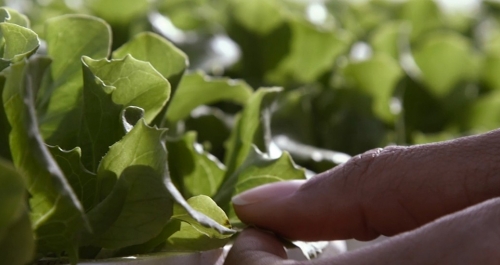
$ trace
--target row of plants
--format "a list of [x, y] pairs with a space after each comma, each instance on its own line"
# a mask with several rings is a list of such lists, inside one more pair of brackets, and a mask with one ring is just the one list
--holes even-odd
[[450, 13], [431, 0], [386, 1], [212, 0], [113, 0], [51, 1], [17, 0], [4, 2], [17, 9], [0, 8], [0, 60], [2, 105], [0, 109], [0, 205], [0, 255], [11, 264], [21, 264], [50, 257], [69, 258], [72, 264], [81, 259], [102, 258], [163, 251], [198, 251], [223, 247], [241, 225], [231, 208], [230, 196], [259, 185], [287, 179], [301, 179], [346, 161], [351, 155], [390, 144], [419, 144], [487, 131], [499, 127], [500, 51], [499, 5], [494, 1], [482, 1], [479, 10], [467, 13]]
[[[169, 39], [190, 57], [190, 70], [202, 70], [211, 75], [242, 79], [255, 88], [263, 86], [279, 86], [285, 89], [278, 97], [278, 106], [272, 116], [272, 134], [280, 148], [288, 150], [299, 163], [317, 172], [330, 168], [345, 159], [331, 159], [343, 153], [354, 155], [369, 149], [390, 144], [413, 144], [430, 142], [490, 130], [497, 127], [500, 118], [490, 109], [495, 107], [500, 83], [496, 74], [498, 66], [499, 7], [496, 1], [482, 0], [479, 9], [468, 13], [455, 13], [444, 10], [434, 0], [385, 1], [302, 1], [298, 0], [246, 1], [239, 0], [135, 1], [73, 1], [54, 0], [48, 1], [23, 0], [15, 2], [34, 22], [33, 29], [43, 37], [44, 20], [58, 14], [81, 13], [100, 17], [108, 22], [112, 28], [112, 46], [114, 50], [140, 32], [153, 31]], [[199, 141], [222, 161], [224, 151], [222, 143], [228, 134], [226, 114], [233, 115], [240, 110], [233, 104], [221, 103], [211, 105], [184, 120], [185, 125], [198, 131]], [[213, 132], [198, 125], [210, 121], [219, 124], [224, 136], [215, 136]], [[220, 50], [236, 50], [239, 55], [236, 59]]]

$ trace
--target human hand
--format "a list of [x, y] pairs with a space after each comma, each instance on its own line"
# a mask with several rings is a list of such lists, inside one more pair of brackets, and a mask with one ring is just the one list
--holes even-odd
[[[477, 247], [498, 242], [496, 225], [499, 219], [497, 201], [481, 203], [500, 194], [500, 177], [497, 172], [500, 167], [500, 130], [486, 134], [435, 144], [406, 147], [392, 147], [370, 151], [354, 158], [343, 165], [321, 174], [306, 182], [286, 182], [267, 185], [242, 194], [233, 200], [236, 212], [242, 221], [271, 230], [290, 239], [311, 240], [327, 240], [353, 238], [361, 240], [370, 240], [382, 234], [389, 236], [409, 231], [375, 247], [341, 256], [335, 259], [366, 258], [365, 263], [381, 253], [393, 258], [414, 255], [416, 262], [424, 258], [443, 260], [442, 264], [447, 264], [445, 257], [458, 257], [463, 261], [467, 260], [463, 255], [480, 255], [487, 257], [486, 248], [478, 252]], [[285, 252], [274, 252], [272, 246], [282, 247], [272, 236], [251, 230], [239, 236], [225, 264], [273, 264], [259, 261], [259, 257], [270, 257], [263, 253], [281, 254]], [[416, 230], [410, 231], [450, 213], [455, 213]], [[250, 258], [249, 253], [256, 253], [250, 263], [233, 262]], [[456, 212], [473, 205], [477, 205], [462, 212]], [[463, 242], [464, 246], [457, 246], [457, 242]], [[435, 251], [438, 255], [429, 255]]]
[[313, 260], [309, 262], [286, 260], [286, 254], [280, 241], [273, 235], [253, 228], [243, 231], [234, 244], [225, 262], [226, 265], [244, 264], [249, 265], [298, 265], [305, 264], [323, 265], [385, 264], [469, 264], [479, 264], [483, 265], [498, 264], [500, 259], [500, 252], [498, 248], [500, 241], [500, 228], [498, 224], [500, 219], [500, 199], [493, 199], [467, 209], [437, 220], [413, 231], [404, 233], [384, 241], [372, 247], [362, 249], [330, 258]]

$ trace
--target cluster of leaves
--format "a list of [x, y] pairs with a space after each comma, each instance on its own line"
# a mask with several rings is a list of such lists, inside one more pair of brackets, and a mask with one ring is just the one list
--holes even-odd
[[[369, 149], [390, 144], [415, 144], [447, 139], [494, 129], [500, 125], [500, 117], [497, 113], [500, 81], [496, 73], [499, 64], [498, 39], [500, 32], [497, 2], [488, 0], [478, 1], [479, 9], [464, 13], [451, 12], [432, 0], [389, 1], [385, 0], [361, 1], [234, 0], [122, 1], [78, 1], [79, 5], [67, 6], [63, 0], [54, 0], [41, 4], [36, 1], [24, 0], [26, 12], [34, 21], [44, 21], [47, 17], [67, 12], [92, 14], [107, 20], [113, 28], [113, 47], [119, 47], [138, 32], [152, 30], [170, 39], [190, 57], [190, 69], [202, 69], [212, 74], [220, 74], [244, 80], [254, 87], [274, 85], [284, 87], [285, 91], [278, 96], [278, 104], [272, 116], [272, 137], [279, 147], [289, 151], [297, 162], [315, 171], [322, 171], [345, 160], [343, 153], [353, 155]], [[185, 125], [198, 131], [199, 140], [222, 160], [223, 154], [222, 142], [228, 134], [227, 130], [215, 136], [214, 130], [199, 128], [202, 121], [222, 126], [227, 122], [219, 111], [235, 113], [234, 105], [218, 104], [216, 109], [208, 108], [186, 119]], [[227, 40], [240, 52], [236, 60], [219, 49], [233, 50]], [[113, 6], [127, 6], [119, 11]]]
[[[254, 90], [246, 82], [224, 78], [212, 78], [201, 72], [186, 73], [188, 62], [186, 55], [163, 37], [150, 32], [139, 33], [116, 49], [112, 49], [110, 25], [103, 20], [92, 16], [72, 14], [55, 17], [45, 21], [42, 39], [31, 29], [28, 18], [10, 8], [0, 8], [1, 53], [0, 64], [0, 92], [2, 100], [0, 107], [0, 180], [2, 192], [0, 196], [0, 259], [7, 264], [23, 264], [34, 259], [50, 257], [68, 257], [73, 265], [81, 258], [100, 258], [158, 251], [200, 251], [224, 246], [235, 232], [231, 226], [239, 222], [230, 206], [230, 198], [240, 192], [262, 184], [289, 179], [305, 179], [305, 171], [295, 166], [289, 154], [285, 152], [269, 157], [270, 136], [270, 106], [281, 89], [273, 87]], [[197, 131], [189, 128], [199, 126], [212, 126], [199, 123], [189, 125], [185, 121], [192, 111], [220, 101], [230, 101], [239, 111], [227, 123], [219, 124], [228, 135], [218, 143], [226, 142], [220, 159], [208, 152], [197, 141]]]

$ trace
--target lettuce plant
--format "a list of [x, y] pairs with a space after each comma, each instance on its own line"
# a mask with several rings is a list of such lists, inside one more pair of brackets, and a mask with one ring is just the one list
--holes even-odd
[[[42, 39], [31, 29], [27, 18], [12, 9], [0, 8], [1, 57], [0, 62], [0, 89], [2, 101], [0, 108], [0, 152], [3, 158], [0, 162], [0, 205], [0, 259], [10, 264], [21, 264], [50, 257], [68, 258], [73, 265], [83, 258], [97, 258], [164, 251], [196, 251], [217, 248], [226, 245], [239, 222], [231, 208], [230, 199], [233, 195], [258, 185], [288, 179], [305, 179], [305, 171], [297, 167], [287, 152], [269, 157], [269, 136], [270, 106], [281, 89], [277, 87], [253, 89], [243, 81], [224, 78], [212, 78], [201, 72], [185, 72], [189, 62], [185, 54], [164, 38], [152, 33], [139, 33], [115, 50], [111, 50], [111, 28], [104, 20], [86, 15], [66, 15], [47, 20]], [[186, 129], [185, 119], [200, 107], [222, 101], [231, 102], [238, 111], [225, 128], [229, 130], [224, 155], [219, 159], [197, 143], [197, 131]]]

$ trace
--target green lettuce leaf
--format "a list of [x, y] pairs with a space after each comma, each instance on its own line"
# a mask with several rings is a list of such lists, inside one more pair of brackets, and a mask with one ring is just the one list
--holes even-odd
[[30, 28], [30, 22], [27, 16], [23, 14], [22, 14], [15, 10], [11, 8], [5, 7], [0, 8], [0, 9], [8, 15], [3, 22], [7, 22], [21, 26], [26, 28]]
[[170, 83], [152, 67], [150, 63], [138, 60], [129, 55], [122, 59], [107, 61], [109, 60], [94, 60], [87, 57], [83, 57], [84, 62], [96, 77], [96, 80], [101, 82], [108, 87], [108, 91], [112, 91], [112, 100], [117, 104], [125, 106], [135, 106], [143, 109], [145, 121], [149, 124], [156, 117], [168, 100], [170, 96]]
[[34, 108], [34, 98], [33, 94], [39, 84], [33, 83], [36, 72], [41, 70], [35, 68], [29, 63], [22, 61], [13, 65], [3, 72], [6, 79], [2, 97], [6, 114], [12, 129], [10, 136], [10, 146], [14, 163], [26, 176], [28, 189], [31, 195], [30, 203], [33, 227], [37, 236], [37, 250], [42, 253], [51, 252], [60, 253], [64, 250], [69, 256], [73, 264], [78, 258], [77, 237], [86, 220], [83, 208], [64, 175], [47, 148], [40, 135]]
[[285, 22], [285, 15], [281, 13], [284, 11], [279, 0], [256, 0], [252, 1], [240, 0], [231, 0], [230, 3], [234, 18], [248, 29], [259, 34], [264, 35], [269, 33]]
[[167, 139], [167, 148], [170, 152], [169, 161], [169, 165], [170, 175], [173, 181], [180, 190], [184, 197], [190, 197], [196, 195], [204, 195], [211, 196], [215, 194], [221, 183], [225, 172], [225, 166], [221, 163], [213, 156], [203, 150], [201, 146], [196, 141], [197, 132], [188, 132], [183, 137], [176, 139]]
[[167, 111], [166, 117], [171, 123], [186, 118], [192, 110], [201, 105], [209, 104], [224, 100], [234, 102], [243, 105], [248, 101], [252, 93], [252, 88], [243, 81], [233, 80], [226, 78], [216, 78], [210, 77], [201, 72], [197, 72], [188, 74], [183, 77]]
[[[194, 209], [202, 213], [211, 218], [218, 223], [228, 228], [232, 228], [224, 211], [209, 197], [205, 195], [199, 195], [189, 198], [187, 201], [190, 206]], [[203, 226], [199, 223], [182, 207], [176, 204], [174, 207], [174, 212], [171, 219], [177, 219], [188, 223], [200, 232], [211, 238], [225, 239], [230, 237], [232, 235], [221, 234], [216, 230], [212, 228]]]
[[167, 168], [167, 153], [162, 140], [165, 130], [150, 127], [146, 125], [145, 120], [141, 119], [135, 125], [121, 140], [113, 145], [100, 164], [97, 175], [101, 201], [97, 206], [88, 213], [89, 218], [94, 233], [86, 235], [84, 243], [111, 249], [121, 248], [144, 243], [158, 235], [162, 230], [172, 214], [173, 201], [162, 180]]
[[32, 231], [26, 204], [26, 192], [21, 174], [10, 164], [0, 159], [0, 258], [4, 264], [21, 265], [28, 264], [34, 258], [35, 250], [34, 235]]
[[84, 84], [83, 101], [83, 132], [80, 136], [80, 144], [83, 152], [84, 164], [92, 170], [96, 170], [99, 163], [108, 150], [109, 146], [121, 139], [125, 132], [120, 119], [121, 112], [127, 107], [135, 106], [144, 110], [144, 117], [149, 124], [165, 106], [170, 96], [170, 83], [148, 63], [134, 59], [130, 54], [123, 59], [115, 60], [93, 60], [87, 57], [83, 57]]
[[0, 29], [2, 32], [3, 37], [5, 41], [5, 46], [3, 50], [3, 60], [15, 62], [25, 58], [34, 53], [39, 46], [39, 42], [37, 34], [31, 30], [27, 28], [14, 24], [6, 22], [2, 22], [0, 25]]
[[446, 34], [435, 34], [428, 37], [414, 50], [413, 54], [415, 61], [422, 72], [423, 76], [423, 81], [428, 85], [429, 91], [438, 97], [445, 97], [459, 82], [472, 79], [475, 74], [474, 70], [475, 60], [472, 54], [472, 47], [470, 41], [464, 37], [454, 33], [448, 33]]
[[411, 0], [404, 3], [399, 13], [399, 18], [410, 22], [412, 29], [411, 37], [413, 41], [414, 40], [428, 32], [443, 26], [443, 15], [439, 7], [437, 2], [430, 0]]
[[224, 156], [225, 150], [224, 144], [230, 135], [233, 120], [232, 115], [224, 112], [218, 108], [206, 106], [200, 106], [192, 112], [190, 116], [184, 121], [185, 131], [196, 131], [198, 142], [201, 143], [205, 150], [215, 156], [220, 160], [222, 160]]
[[[167, 166], [167, 152], [162, 141], [163, 135], [166, 130], [149, 127], [142, 118], [122, 139], [111, 146], [109, 151], [102, 160], [99, 166], [97, 173], [100, 185], [103, 180], [112, 176], [116, 181], [126, 168], [130, 166], [141, 165], [150, 167], [162, 176], [166, 172]], [[108, 187], [100, 186], [101, 192], [101, 198], [104, 198], [108, 192], [104, 189]]]
[[383, 53], [389, 55], [395, 59], [399, 58], [400, 51], [400, 47], [399, 41], [402, 30], [404, 27], [404, 23], [400, 21], [390, 21], [380, 25], [371, 33], [369, 41], [372, 47], [375, 54]]
[[78, 136], [81, 129], [83, 75], [81, 61], [83, 55], [98, 59], [108, 57], [111, 45], [111, 34], [109, 26], [103, 20], [93, 17], [81, 15], [65, 15], [48, 20], [45, 25], [45, 38], [47, 45], [47, 52], [53, 61], [50, 70], [50, 84], [42, 88], [37, 108], [40, 118], [40, 130], [49, 145], [57, 145], [66, 150], [72, 149], [78, 145]]
[[[123, 58], [128, 54], [139, 60], [150, 62], [153, 67], [165, 78], [168, 80], [171, 86], [171, 94], [174, 94], [185, 71], [188, 65], [188, 58], [183, 52], [166, 39], [156, 34], [149, 32], [144, 33], [140, 33], [115, 51], [113, 52], [112, 57], [115, 58]], [[168, 105], [165, 105], [152, 124], [161, 125], [164, 119], [165, 114]]]
[[122, 138], [125, 134], [122, 121], [119, 118], [122, 112], [123, 106], [114, 102], [112, 98], [112, 94], [116, 88], [108, 86], [97, 77], [85, 61], [92, 60], [87, 57], [82, 57], [84, 86], [83, 89], [83, 102], [81, 127], [84, 129], [79, 135], [79, 145], [83, 151], [82, 158], [82, 163], [90, 170], [95, 172], [102, 158], [108, 151], [110, 146]]
[[[175, 205], [174, 208], [174, 213], [168, 227], [181, 227], [178, 231], [169, 236], [163, 249], [170, 251], [200, 251], [213, 249], [221, 247], [227, 244], [231, 235], [224, 234], [220, 234], [217, 230], [200, 225], [197, 221], [193, 219], [189, 213], [182, 207]], [[209, 196], [199, 195], [186, 200], [192, 208], [202, 213], [211, 218], [218, 223], [228, 228], [231, 228], [228, 218], [225, 213]]]
[[62, 149], [57, 147], [48, 146], [51, 154], [63, 172], [72, 188], [85, 210], [87, 212], [95, 206], [96, 202], [97, 179], [95, 174], [85, 169], [81, 162], [81, 149], [78, 147], [68, 151]]
[[135, 36], [125, 44], [112, 53], [112, 58], [117, 59], [125, 58], [128, 53], [139, 60], [150, 62], [153, 67], [164, 77], [169, 80], [172, 87], [172, 91], [174, 91], [182, 77], [188, 65], [188, 59], [184, 52], [179, 49], [166, 39], [156, 34], [149, 32], [144, 32]]
[[349, 33], [338, 30], [330, 30], [320, 29], [304, 21], [296, 20], [290, 22], [292, 32], [291, 49], [287, 56], [280, 62], [276, 69], [269, 71], [265, 77], [269, 80], [283, 84], [291, 83], [293, 81], [305, 83], [315, 81], [319, 76], [332, 69], [338, 56], [345, 53], [351, 45], [353, 38]]
[[496, 54], [488, 54], [484, 59], [483, 64], [481, 70], [481, 79], [488, 88], [496, 90], [500, 90], [500, 77], [498, 74], [500, 71], [500, 55]]
[[93, 233], [88, 241], [84, 240], [84, 244], [88, 244], [109, 249], [114, 249], [126, 247], [144, 243], [152, 239], [162, 232], [163, 227], [165, 226], [172, 214], [173, 201], [163, 184], [162, 175], [150, 166], [140, 165], [139, 163], [127, 167], [122, 171], [110, 194], [104, 200], [88, 213], [89, 220], [93, 227]]
[[375, 114], [388, 122], [394, 122], [395, 116], [390, 109], [390, 105], [392, 97], [396, 88], [397, 83], [403, 76], [403, 72], [397, 61], [391, 57], [385, 54], [374, 55], [374, 56], [367, 60], [359, 62], [351, 62], [344, 70], [344, 74], [352, 86], [368, 94], [372, 97], [374, 102], [372, 106]]
[[255, 187], [266, 184], [284, 180], [305, 179], [305, 170], [296, 166], [288, 152], [284, 152], [279, 158], [273, 159], [259, 151], [254, 145], [244, 162], [235, 172], [225, 179], [218, 192], [213, 198], [228, 214], [232, 224], [239, 222], [231, 206], [229, 207], [231, 198], [235, 195]]
[[269, 106], [274, 100], [277, 93], [281, 91], [281, 88], [273, 87], [275, 88], [262, 88], [256, 91], [250, 98], [244, 109], [238, 118], [226, 147], [227, 151], [225, 159], [225, 164], [227, 168], [226, 176], [231, 175], [244, 161], [250, 152], [253, 144], [254, 144], [264, 152], [268, 152], [268, 141], [270, 141], [270, 127], [269, 129], [270, 115]]
[[[9, 160], [11, 160], [11, 153], [9, 143], [9, 135], [11, 128], [11, 127], [7, 118], [4, 107], [4, 104], [0, 104], [0, 157]], [[0, 78], [0, 95], [3, 94], [5, 79], [6, 78]]]
[[138, 17], [146, 14], [150, 7], [150, 2], [146, 0], [109, 0], [105, 1], [97, 0], [86, 0], [86, 5], [91, 9], [93, 13], [100, 17], [101, 17], [112, 24], [127, 24], [129, 23]]
[[492, 130], [497, 129], [500, 122], [500, 117], [499, 113], [500, 109], [500, 90], [495, 90], [488, 94], [480, 97], [475, 101], [471, 105], [468, 109], [465, 117], [464, 118], [467, 128], [475, 132], [484, 132]]
[[37, 34], [28, 28], [29, 21], [26, 17], [11, 9], [5, 8], [0, 8], [0, 43], [1, 47], [0, 52], [1, 56], [0, 61], [0, 70], [4, 69], [12, 63], [19, 61], [32, 55], [38, 48], [40, 43], [39, 42]]

